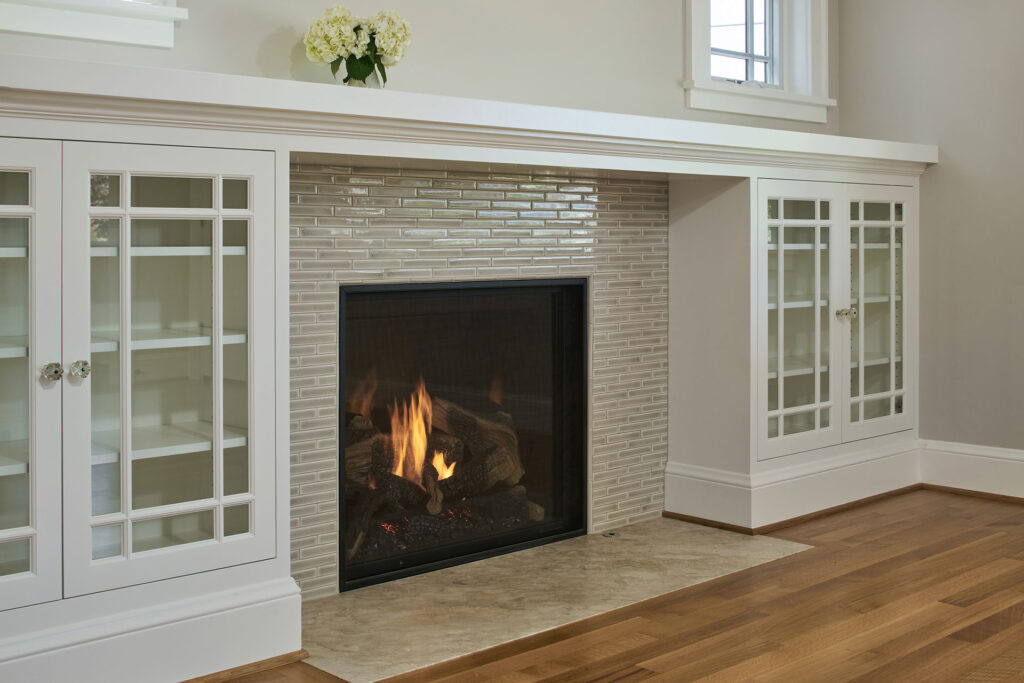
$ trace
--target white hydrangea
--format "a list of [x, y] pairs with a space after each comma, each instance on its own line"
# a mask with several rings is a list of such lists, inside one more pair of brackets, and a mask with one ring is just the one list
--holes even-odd
[[381, 61], [386, 66], [391, 66], [401, 61], [404, 57], [410, 41], [411, 30], [409, 24], [395, 10], [385, 10], [366, 20], [375, 37], [376, 48]]
[[342, 6], [336, 6], [325, 11], [323, 15], [310, 25], [304, 39], [308, 59], [316, 63], [330, 64], [339, 57], [346, 59], [350, 54], [358, 58], [364, 56], [370, 38], [369, 33], [364, 30], [356, 31], [356, 27], [365, 22]]

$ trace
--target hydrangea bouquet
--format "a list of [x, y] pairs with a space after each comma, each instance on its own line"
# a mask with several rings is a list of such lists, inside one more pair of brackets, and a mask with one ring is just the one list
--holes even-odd
[[343, 63], [347, 74], [343, 82], [352, 85], [362, 85], [377, 70], [382, 85], [387, 83], [387, 69], [401, 61], [405, 54], [410, 40], [410, 26], [396, 11], [382, 11], [371, 17], [365, 18], [357, 17], [344, 6], [336, 6], [326, 10], [323, 15], [309, 26], [304, 39], [308, 59], [313, 62], [330, 65], [332, 74], [336, 76]]

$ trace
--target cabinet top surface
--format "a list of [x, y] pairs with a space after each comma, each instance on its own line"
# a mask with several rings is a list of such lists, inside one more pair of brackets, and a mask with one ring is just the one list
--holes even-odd
[[[307, 133], [309, 128], [299, 129], [298, 124], [315, 122], [319, 127], [356, 120], [366, 125], [383, 126], [407, 125], [443, 127], [500, 135], [515, 133], [558, 139], [582, 137], [614, 144], [658, 145], [699, 149], [721, 149], [739, 153], [871, 159], [922, 165], [938, 162], [937, 146], [855, 138], [686, 120], [652, 117], [394, 91], [340, 87], [336, 85], [212, 73], [118, 65], [97, 64], [6, 54], [0, 62], [0, 87], [8, 91], [0, 101], [0, 114], [19, 115], [24, 109], [7, 105], [18, 94], [34, 96], [36, 104], [47, 105], [47, 96], [62, 95], [61, 104], [64, 110], [87, 98], [94, 107], [98, 97], [112, 110], [131, 109], [129, 103], [158, 102], [189, 106], [195, 109], [231, 109], [238, 118], [240, 129], [258, 119], [268, 131]], [[293, 125], [282, 130], [284, 121]]]

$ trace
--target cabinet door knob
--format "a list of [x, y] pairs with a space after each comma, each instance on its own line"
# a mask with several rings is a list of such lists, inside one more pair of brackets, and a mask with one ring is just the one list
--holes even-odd
[[849, 316], [849, 309], [837, 309], [835, 312], [835, 316], [837, 320], [847, 320]]
[[852, 307], [848, 309], [847, 309], [849, 317], [855, 319], [858, 317], [858, 310], [856, 307]]
[[63, 367], [60, 363], [47, 363], [42, 370], [42, 378], [52, 382], [60, 381], [63, 378], [65, 371]]
[[70, 370], [71, 375], [78, 378], [83, 379], [87, 378], [90, 374], [92, 369], [88, 360], [80, 360], [72, 363]]

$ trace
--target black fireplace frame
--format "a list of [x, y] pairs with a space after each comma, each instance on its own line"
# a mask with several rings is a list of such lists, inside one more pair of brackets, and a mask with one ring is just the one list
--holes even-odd
[[[586, 278], [537, 279], [345, 285], [339, 286], [338, 344], [338, 433], [336, 458], [338, 463], [338, 542], [339, 592], [427, 572], [584, 535], [588, 517], [588, 498], [585, 486], [588, 479], [587, 455], [588, 451], [587, 415], [589, 410], [589, 282]], [[346, 523], [347, 479], [345, 475], [344, 448], [346, 441], [345, 406], [346, 372], [346, 323], [347, 297], [354, 295], [371, 295], [383, 298], [428, 295], [441, 291], [467, 293], [494, 294], [514, 288], [528, 288], [537, 292], [559, 293], [573, 298], [555, 307], [555, 348], [562, 349], [555, 359], [566, 381], [556, 389], [556, 410], [564, 416], [556, 425], [555, 442], [561, 444], [561, 468], [557, 475], [563, 479], [565, 522], [534, 526], [488, 539], [466, 542], [467, 551], [452, 557], [449, 549], [431, 549], [414, 552], [400, 558], [389, 558], [361, 564], [373, 570], [369, 576], [348, 576], [344, 552]], [[571, 329], [565, 314], [575, 308], [580, 329]], [[578, 353], [570, 353], [573, 339], [577, 341]], [[565, 391], [565, 385], [572, 383], [577, 391]], [[571, 343], [563, 343], [568, 336]]]

